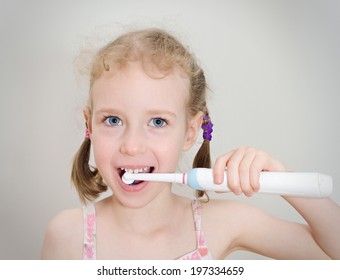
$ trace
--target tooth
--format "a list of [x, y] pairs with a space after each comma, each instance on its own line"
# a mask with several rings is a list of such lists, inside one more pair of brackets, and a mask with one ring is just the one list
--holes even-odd
[[135, 173], [133, 174], [140, 173], [149, 173], [151, 169], [151, 167], [143, 167], [134, 169], [130, 168], [126, 168], [122, 167], [120, 169], [123, 171], [130, 173]]

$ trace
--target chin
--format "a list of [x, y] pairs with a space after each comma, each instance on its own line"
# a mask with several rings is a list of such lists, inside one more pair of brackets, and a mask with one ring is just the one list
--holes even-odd
[[[160, 193], [161, 192], [165, 190], [163, 186], [163, 190], [158, 187], [154, 188], [155, 187], [148, 187], [146, 186], [141, 189], [136, 191], [134, 191], [126, 190], [119, 187], [117, 189], [113, 188], [109, 188], [112, 190], [112, 197], [114, 202], [126, 208], [134, 209], [138, 209], [146, 207], [148, 205], [154, 201]], [[157, 193], [155, 191], [158, 189]]]

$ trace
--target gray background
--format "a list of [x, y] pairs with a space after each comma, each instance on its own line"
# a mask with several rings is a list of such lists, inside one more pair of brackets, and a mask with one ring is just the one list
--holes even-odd
[[[339, 172], [340, 140], [339, 128], [340, 55], [340, 2], [327, 0], [313, 1], [296, 0], [292, 1], [224, 1], [220, 0], [192, 1], [175, 0], [167, 1], [88, 1], [0, 0], [0, 68], [1, 90], [0, 128], [1, 182], [0, 211], [0, 259], [39, 259], [44, 231], [49, 220], [63, 209], [79, 207], [78, 197], [71, 185], [69, 177], [72, 159], [84, 136], [84, 128], [81, 110], [87, 99], [87, 86], [83, 78], [74, 71], [74, 59], [81, 49], [98, 47], [122, 32], [135, 28], [157, 26], [171, 31], [195, 52], [205, 70], [211, 90], [209, 104], [215, 127], [212, 149], [213, 158], [243, 144], [262, 149], [274, 155], [292, 169], [298, 171], [316, 171], [332, 175], [334, 182], [333, 199], [340, 204]], [[223, 194], [220, 198], [245, 200], [280, 217], [295, 221], [302, 220], [281, 197], [260, 195], [250, 199], [236, 198], [229, 194]], [[238, 259], [263, 258], [254, 254], [239, 252], [228, 257]], [[190, 166], [190, 153], [183, 158], [182, 168]], [[176, 192], [191, 196], [189, 188], [175, 188]]]

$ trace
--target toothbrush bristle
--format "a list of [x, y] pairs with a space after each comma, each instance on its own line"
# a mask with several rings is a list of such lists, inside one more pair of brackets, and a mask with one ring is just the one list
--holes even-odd
[[[142, 180], [136, 180], [131, 178], [131, 176], [133, 177], [136, 173], [129, 172], [131, 171], [129, 170], [124, 169], [126, 170], [121, 169], [121, 178], [123, 182], [127, 185], [132, 185], [130, 186], [137, 185], [143, 182]], [[149, 171], [145, 173], [152, 173], [154, 169], [154, 167], [150, 167], [149, 169], [143, 171]], [[141, 173], [143, 173], [142, 171]]]

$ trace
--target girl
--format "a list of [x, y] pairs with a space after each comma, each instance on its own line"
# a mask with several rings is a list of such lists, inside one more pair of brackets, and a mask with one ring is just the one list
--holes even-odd
[[[340, 258], [340, 208], [329, 199], [284, 198], [306, 219], [308, 225], [299, 224], [280, 220], [250, 206], [239, 202], [222, 200], [212, 200], [206, 203], [199, 200], [205, 193], [200, 192], [193, 201], [173, 194], [169, 183], [139, 182], [132, 186], [124, 184], [121, 178], [125, 172], [174, 172], [182, 153], [192, 147], [202, 127], [204, 131], [204, 141], [194, 160], [193, 167], [210, 167], [209, 143], [211, 139], [212, 125], [206, 103], [206, 84], [204, 74], [192, 55], [171, 35], [159, 29], [147, 29], [123, 35], [100, 50], [93, 61], [90, 83], [90, 95], [88, 105], [84, 110], [87, 131], [85, 139], [75, 158], [71, 177], [85, 205], [83, 209], [67, 210], [56, 216], [49, 224], [45, 238], [42, 255], [46, 259], [222, 259], [232, 252], [239, 249], [252, 251], [275, 259], [317, 259]], [[218, 158], [213, 166], [215, 183], [221, 183], [223, 172], [227, 170], [229, 186], [236, 195], [243, 194], [250, 196], [259, 189], [259, 175], [261, 171], [287, 171], [283, 164], [266, 153], [247, 147], [241, 147]], [[113, 195], [94, 203], [94, 199], [109, 188]], [[96, 168], [88, 166], [91, 145], [96, 164]]]

